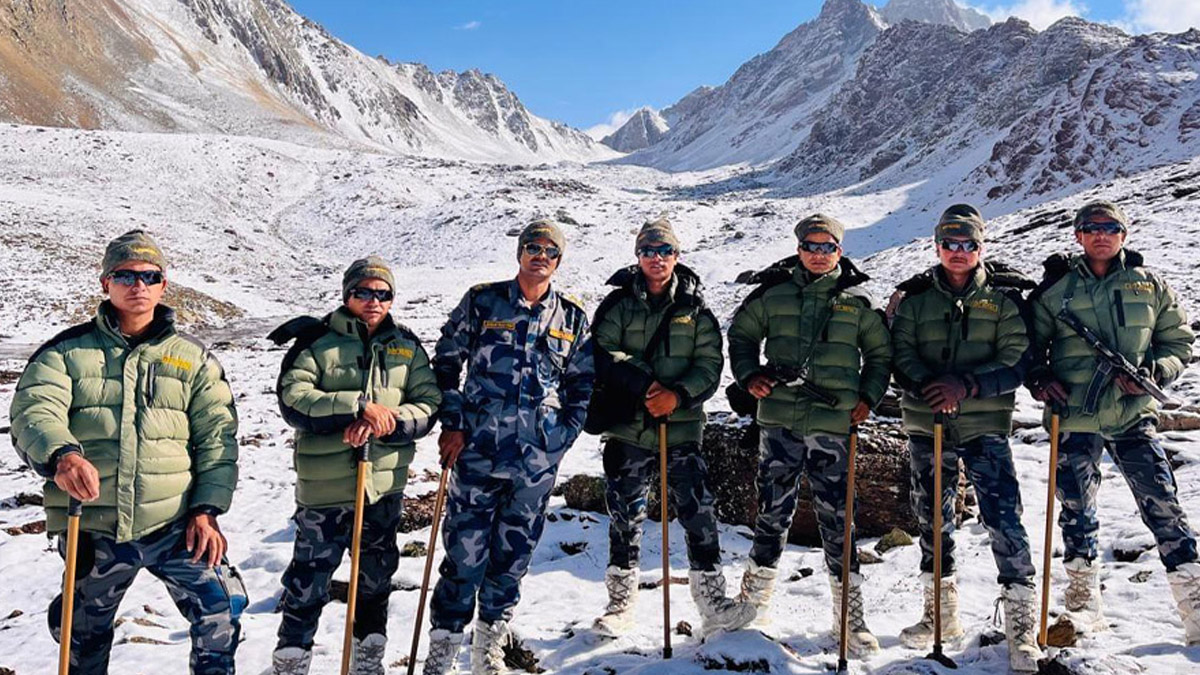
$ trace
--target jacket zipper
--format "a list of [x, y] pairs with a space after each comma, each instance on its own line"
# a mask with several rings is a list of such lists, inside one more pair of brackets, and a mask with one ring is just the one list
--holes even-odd
[[153, 407], [153, 401], [156, 390], [156, 378], [158, 363], [153, 361], [148, 368], [146, 385], [145, 389], [146, 407]]

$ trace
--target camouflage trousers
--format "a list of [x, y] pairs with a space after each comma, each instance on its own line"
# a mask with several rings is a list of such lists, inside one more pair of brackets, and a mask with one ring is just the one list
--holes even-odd
[[[277, 648], [291, 647], [312, 648], [322, 609], [329, 602], [331, 580], [351, 544], [354, 515], [354, 507], [334, 507], [316, 508], [298, 507], [293, 518], [296, 528], [293, 558], [282, 578], [284, 592], [280, 602], [282, 618], [278, 632]], [[361, 638], [371, 634], [386, 634], [388, 601], [391, 591], [391, 578], [398, 568], [399, 556], [397, 537], [402, 507], [402, 493], [395, 492], [364, 508], [354, 635]]]
[[[758, 511], [755, 523], [755, 532], [750, 557], [760, 566], [775, 568], [782, 553], [784, 544], [795, 513], [801, 477], [807, 476], [813, 495], [813, 502], [826, 563], [831, 575], [841, 576], [845, 520], [845, 497], [848, 469], [848, 436], [816, 434], [799, 437], [782, 427], [763, 427], [760, 438], [760, 459], [757, 478], [758, 496]], [[857, 572], [859, 566], [856, 552], [850, 561], [851, 571]], [[852, 551], [857, 551], [856, 542], [852, 542]]]
[[[606, 502], [610, 517], [609, 538], [609, 565], [631, 570], [638, 565], [643, 524], [647, 516], [647, 499], [650, 480], [659, 464], [658, 451], [642, 448], [613, 439], [606, 442], [603, 453], [603, 464], [607, 481]], [[707, 469], [698, 444], [693, 442], [668, 448], [667, 469], [669, 502], [685, 531], [690, 570], [711, 571], [720, 568], [721, 558], [714, 504], [715, 497], [707, 482]]]
[[478, 617], [486, 623], [510, 619], [520, 597], [520, 583], [530, 567], [533, 552], [544, 530], [546, 506], [557, 475], [558, 461], [530, 445], [522, 443], [524, 459], [494, 460], [469, 445], [455, 462], [447, 493], [443, 538], [446, 553], [439, 567], [439, 579], [434, 589], [430, 612], [432, 628], [460, 633], [473, 617], [478, 600]]
[[1156, 539], [1161, 559], [1168, 571], [1173, 571], [1180, 565], [1197, 560], [1196, 535], [1189, 525], [1177, 497], [1177, 487], [1174, 475], [1152, 421], [1148, 420], [1109, 440], [1098, 434], [1082, 433], [1063, 433], [1060, 440], [1056, 496], [1062, 507], [1059, 519], [1065, 547], [1064, 561], [1080, 558], [1093, 561], [1097, 556], [1098, 537], [1097, 498], [1101, 482], [1100, 461], [1105, 446], [1133, 492], [1142, 520]]
[[[139, 572], [144, 569], [163, 581], [172, 599], [181, 613], [191, 624], [190, 674], [195, 675], [227, 675], [235, 672], [234, 655], [240, 638], [240, 617], [249, 602], [239, 573], [223, 559], [218, 567], [210, 568], [204, 563], [192, 563], [185, 541], [186, 519], [181, 519], [163, 529], [131, 542], [119, 543], [110, 538], [90, 533], [80, 533], [74, 594], [74, 608], [71, 640], [70, 675], [103, 675], [109, 672], [109, 662], [114, 633], [114, 620], [121, 601]], [[61, 639], [61, 594], [51, 603], [48, 613], [49, 630], [56, 641]], [[65, 558], [66, 542], [63, 536], [59, 543], [59, 553]]]
[[[955, 571], [954, 557], [955, 505], [959, 482], [958, 460], [962, 458], [968, 480], [975, 488], [982, 523], [989, 533], [992, 553], [999, 572], [997, 581], [1004, 586], [1014, 584], [1032, 586], [1035, 572], [1032, 562], [1028, 536], [1021, 522], [1023, 509], [1010, 446], [1006, 436], [988, 434], [955, 446], [944, 444], [942, 460], [942, 571], [945, 576]], [[920, 528], [921, 572], [933, 572], [933, 497], [934, 491], [933, 438], [913, 435], [909, 439], [910, 461], [910, 502]]]

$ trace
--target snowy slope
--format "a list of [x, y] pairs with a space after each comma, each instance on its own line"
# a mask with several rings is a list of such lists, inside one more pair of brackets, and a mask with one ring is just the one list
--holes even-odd
[[[725, 324], [746, 290], [732, 278], [795, 251], [791, 227], [799, 217], [818, 209], [836, 214], [852, 225], [846, 245], [874, 279], [877, 296], [934, 261], [928, 238], [937, 211], [958, 196], [934, 174], [928, 184], [876, 191], [846, 189], [787, 199], [735, 170], [671, 174], [632, 166], [516, 166], [320, 149], [261, 139], [184, 134], [139, 134], [0, 126], [0, 277], [9, 289], [0, 300], [0, 425], [6, 426], [14, 374], [35, 345], [87, 310], [103, 243], [131, 226], [145, 227], [158, 237], [172, 260], [170, 278], [196, 292], [194, 318], [226, 367], [240, 407], [243, 475], [232, 512], [221, 519], [251, 593], [238, 672], [259, 673], [267, 666], [274, 639], [279, 576], [290, 558], [293, 477], [288, 437], [272, 394], [281, 353], [260, 338], [270, 326], [297, 313], [320, 313], [336, 306], [341, 269], [353, 258], [376, 251], [394, 262], [399, 287], [393, 313], [430, 344], [450, 308], [474, 282], [508, 277], [515, 270], [515, 228], [541, 214], [575, 222], [564, 225], [570, 243], [560, 276], [562, 284], [594, 309], [610, 271], [633, 260], [633, 233], [642, 221], [665, 211], [676, 222], [687, 262], [702, 274], [717, 317]], [[550, 673], [720, 673], [760, 659], [776, 673], [821, 673], [835, 657], [820, 550], [788, 546], [769, 633], [778, 643], [748, 631], [707, 642], [677, 636], [674, 660], [659, 661], [658, 595], [644, 590], [636, 633], [617, 642], [595, 643], [581, 631], [603, 606], [606, 518], [569, 512], [557, 500], [513, 626]], [[1099, 194], [1120, 200], [1136, 221], [1130, 240], [1175, 287], [1193, 319], [1200, 318], [1200, 274], [1192, 251], [1200, 240], [1200, 159], [1193, 159], [1114, 181], [1106, 187], [1045, 202], [1031, 197], [1004, 209], [983, 205], [990, 222], [989, 253], [1035, 273], [1045, 255], [1072, 246], [1061, 212]], [[1200, 648], [1184, 649], [1161, 566], [1152, 552], [1133, 563], [1117, 563], [1110, 556], [1113, 543], [1145, 538], [1132, 497], [1109, 462], [1101, 495], [1101, 542], [1112, 632], [1083, 644], [1087, 673], [1188, 673], [1200, 658]], [[62, 567], [43, 537], [3, 532], [41, 518], [40, 508], [3, 501], [41, 486], [19, 463], [5, 433], [0, 436], [0, 578], [22, 581], [0, 585], [0, 665], [22, 674], [51, 672], [56, 652], [46, 632], [44, 611]], [[186, 623], [174, 610], [161, 584], [143, 574], [121, 607], [114, 673], [180, 673], [187, 654]], [[884, 643], [883, 653], [851, 666], [853, 673], [904, 673], [924, 654], [901, 648], [895, 635], [918, 617], [917, 551], [912, 546], [887, 553], [882, 564], [865, 567], [869, 623]], [[970, 675], [1003, 671], [1006, 649], [977, 645], [991, 618], [997, 588], [985, 534], [974, 524], [959, 534], [964, 617], [970, 639], [949, 651]], [[1034, 556], [1040, 560], [1045, 501], [1045, 432], [1018, 433], [1015, 448]], [[1185, 509], [1200, 519], [1200, 432], [1171, 432], [1165, 440], [1187, 463], [1177, 473]], [[403, 590], [393, 595], [388, 662], [407, 655], [417, 593]], [[334, 672], [345, 607], [334, 603], [324, 613], [314, 672]], [[434, 439], [421, 440], [408, 495], [426, 494], [436, 487]], [[601, 472], [597, 440], [587, 436], [567, 455], [561, 475]], [[728, 573], [735, 579], [750, 545], [741, 527], [721, 533]], [[649, 527], [644, 546], [646, 580], [660, 577], [658, 529]], [[1200, 405], [1200, 371], [1193, 367], [1173, 390], [1191, 406]], [[685, 588], [673, 591], [673, 618], [699, 622]], [[403, 558], [396, 580], [409, 587], [420, 582], [422, 559]], [[682, 529], [671, 528], [672, 567], [678, 577], [686, 567]], [[1020, 417], [1037, 417], [1036, 405], [1022, 394]], [[583, 553], [568, 556], [559, 543], [586, 543]], [[401, 542], [427, 540], [427, 530], [402, 535]], [[1066, 582], [1056, 566], [1056, 589]]]
[[581, 132], [533, 115], [497, 77], [476, 71], [433, 73], [421, 64], [394, 64], [362, 54], [295, 12], [284, 0], [33, 0], [0, 6], [0, 119], [30, 124], [137, 131], [183, 131], [261, 136], [329, 147], [363, 147], [424, 155], [490, 161], [594, 160], [615, 156]]

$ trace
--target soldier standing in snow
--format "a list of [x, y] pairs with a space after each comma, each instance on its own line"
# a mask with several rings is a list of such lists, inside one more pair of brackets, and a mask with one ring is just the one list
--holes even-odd
[[[527, 225], [518, 238], [519, 271], [515, 279], [476, 286], [468, 291], [448, 319], [436, 348], [434, 367], [444, 396], [439, 443], [444, 464], [453, 466], [444, 529], [445, 555], [432, 599], [430, 644], [424, 674], [454, 673], [464, 630], [479, 606], [471, 647], [471, 673], [499, 673], [504, 671], [502, 646], [532, 554], [543, 531], [546, 507], [561, 459], [583, 428], [593, 384], [593, 358], [586, 314], [580, 304], [552, 287], [551, 278], [561, 262], [567, 241], [555, 222], [544, 220]], [[466, 365], [466, 381], [459, 382]]]
[[310, 317], [295, 318], [270, 336], [278, 343], [296, 340], [285, 356], [277, 386], [280, 409], [286, 422], [296, 429], [296, 529], [293, 559], [283, 576], [282, 617], [272, 663], [274, 675], [304, 675], [308, 670], [321, 611], [328, 602], [331, 579], [351, 543], [356, 495], [355, 448], [367, 446], [370, 468], [367, 475], [357, 602], [354, 621], [352, 672], [356, 675], [383, 675], [386, 640], [387, 612], [392, 576], [398, 567], [399, 553], [396, 541], [408, 468], [415, 451], [414, 441], [430, 431], [441, 396], [427, 355], [417, 337], [389, 315], [394, 289], [393, 273], [382, 259], [372, 256], [352, 262], [342, 277], [343, 305], [320, 320]]
[[[833, 595], [834, 634], [839, 635], [841, 592], [849, 593], [849, 650], [860, 655], [876, 651], [880, 645], [865, 624], [857, 552], [853, 547], [850, 561], [843, 560], [849, 429], [864, 420], [884, 395], [889, 381], [891, 349], [883, 318], [857, 287], [869, 279], [842, 255], [843, 224], [829, 216], [815, 214], [797, 223], [798, 256], [780, 262], [750, 278], [761, 285], [744, 300], [734, 316], [728, 335], [731, 368], [736, 381], [758, 400], [756, 420], [761, 427], [758, 502], [754, 541], [738, 598], [753, 603], [761, 616], [766, 611], [778, 572], [777, 567], [795, 510], [801, 475], [808, 474]], [[851, 564], [850, 588], [842, 589], [842, 564]], [[764, 340], [766, 364], [761, 361]]]
[[940, 263], [900, 285], [889, 304], [896, 380], [904, 391], [901, 405], [904, 426], [909, 437], [912, 509], [919, 519], [924, 610], [919, 622], [902, 630], [901, 641], [911, 648], [926, 648], [934, 638], [933, 519], [934, 465], [934, 415], [946, 415], [941, 473], [952, 478], [943, 482], [941, 613], [942, 636], [950, 641], [964, 635], [958, 616], [958, 590], [954, 573], [954, 500], [960, 457], [977, 494], [982, 524], [988, 529], [1001, 585], [1011, 668], [1018, 672], [1034, 672], [1041, 653], [1035, 639], [1034, 571], [1027, 534], [1020, 521], [1022, 508], [1009, 440], [1016, 389], [1021, 385], [1032, 358], [1023, 290], [1032, 289], [1035, 282], [1006, 266], [982, 261], [985, 223], [977, 210], [969, 205], [955, 205], [946, 210], [935, 227], [934, 246]]
[[719, 384], [723, 361], [719, 324], [702, 299], [699, 276], [679, 262], [679, 241], [665, 217], [644, 225], [634, 244], [639, 264], [619, 270], [607, 283], [617, 287], [605, 299], [596, 313], [592, 329], [596, 352], [598, 390], [606, 394], [596, 402], [612, 408], [625, 406], [628, 414], [605, 425], [603, 457], [607, 481], [606, 500], [611, 519], [609, 561], [605, 579], [608, 596], [606, 612], [593, 624], [597, 633], [616, 637], [632, 629], [638, 584], [637, 569], [651, 473], [658, 463], [658, 420], [667, 421], [669, 497], [687, 534], [690, 590], [704, 620], [703, 632], [738, 629], [754, 619], [754, 607], [727, 599], [713, 495], [699, 447], [705, 421], [703, 405]]
[[1074, 217], [1075, 236], [1084, 254], [1057, 254], [1044, 261], [1045, 277], [1032, 296], [1037, 364], [1030, 374], [1031, 389], [1037, 399], [1058, 405], [1062, 415], [1057, 475], [1057, 497], [1063, 509], [1059, 519], [1065, 548], [1064, 563], [1070, 581], [1065, 593], [1066, 610], [1078, 628], [1088, 631], [1105, 629], [1098, 576], [1097, 497], [1101, 479], [1099, 463], [1106, 447], [1134, 493], [1143, 521], [1155, 537], [1190, 645], [1200, 644], [1200, 567], [1195, 536], [1178, 501], [1175, 477], [1156, 433], [1158, 403], [1134, 377], [1110, 371], [1094, 347], [1067, 322], [1076, 320], [1096, 335], [1100, 341], [1138, 367], [1146, 386], [1165, 386], [1180, 376], [1190, 358], [1194, 334], [1173, 291], [1161, 277], [1145, 267], [1141, 253], [1124, 248], [1129, 220], [1118, 206], [1105, 200], [1085, 204]]
[[[144, 568], [163, 581], [180, 611], [191, 623], [190, 672], [194, 675], [234, 674], [234, 655], [240, 636], [240, 616], [248, 601], [241, 578], [225, 559], [227, 544], [216, 518], [228, 510], [237, 480], [237, 418], [230, 389], [218, 360], [197, 340], [176, 332], [174, 310], [160, 303], [167, 285], [165, 255], [150, 236], [137, 229], [110, 241], [105, 251], [100, 282], [108, 299], [101, 304], [93, 321], [67, 329], [40, 347], [31, 358], [17, 386], [11, 410], [13, 444], [19, 456], [44, 478], [48, 532], [65, 531], [68, 498], [83, 502], [78, 564], [74, 581], [75, 610], [70, 653], [71, 675], [102, 675], [108, 672], [115, 616], [122, 599], [139, 572]], [[60, 640], [61, 594], [48, 609], [52, 634]]]

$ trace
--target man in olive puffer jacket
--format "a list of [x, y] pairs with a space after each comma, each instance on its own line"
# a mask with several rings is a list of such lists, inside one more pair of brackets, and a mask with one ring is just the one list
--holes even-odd
[[[113, 240], [106, 248], [100, 281], [109, 299], [101, 304], [94, 320], [62, 332], [35, 351], [17, 385], [11, 411], [13, 445], [25, 462], [46, 479], [45, 500], [49, 532], [64, 532], [69, 498], [83, 502], [69, 671], [74, 675], [100, 675], [108, 672], [115, 617], [120, 601], [140, 570], [146, 569], [164, 582], [181, 613], [191, 621], [191, 673], [209, 675], [233, 673], [242, 612], [248, 602], [241, 579], [224, 557], [227, 546], [216, 517], [228, 510], [237, 480], [237, 418], [231, 393], [218, 360], [200, 342], [176, 332], [173, 310], [159, 303], [167, 285], [165, 255], [150, 236], [137, 229]], [[57, 640], [61, 615], [61, 596], [51, 604], [48, 620]]]
[[384, 260], [372, 256], [353, 262], [343, 276], [344, 305], [320, 320], [304, 317], [285, 324], [272, 338], [297, 339], [284, 358], [276, 391], [284, 419], [296, 429], [296, 539], [293, 559], [283, 577], [282, 617], [273, 664], [275, 674], [307, 674], [320, 613], [329, 600], [330, 581], [351, 542], [357, 472], [354, 448], [368, 446], [370, 464], [367, 481], [360, 563], [359, 595], [355, 614], [353, 668], [355, 675], [383, 674], [390, 583], [400, 561], [396, 538], [400, 522], [403, 491], [415, 449], [414, 441], [430, 432], [441, 397], [427, 354], [416, 336], [389, 316], [395, 281]]

